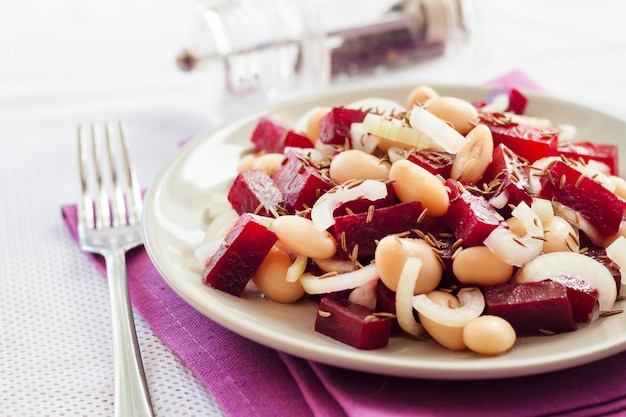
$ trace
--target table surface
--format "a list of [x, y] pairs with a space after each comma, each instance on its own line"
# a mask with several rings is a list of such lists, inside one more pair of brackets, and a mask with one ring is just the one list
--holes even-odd
[[[110, 348], [111, 326], [106, 282], [73, 242], [62, 221], [59, 207], [76, 199], [77, 187], [75, 130], [78, 123], [123, 119], [130, 135], [130, 147], [142, 183], [145, 187], [177, 150], [179, 141], [205, 130], [220, 120], [210, 101], [210, 88], [200, 74], [184, 74], [176, 68], [174, 58], [190, 37], [189, 25], [196, 13], [193, 0], [111, 0], [104, 2], [62, 0], [55, 2], [23, 0], [4, 7], [0, 17], [0, 48], [3, 58], [0, 68], [0, 205], [0, 309], [3, 319], [3, 335], [0, 339], [1, 415], [75, 415], [108, 416], [113, 414], [112, 362]], [[358, 82], [403, 81], [419, 83], [482, 83], [516, 69], [523, 72], [552, 95], [597, 108], [621, 118], [626, 117], [626, 32], [623, 28], [626, 3], [616, 0], [586, 1], [582, 0], [485, 0], [477, 3], [484, 30], [482, 49], [468, 73], [427, 73], [410, 68]], [[182, 361], [168, 349], [139, 315], [135, 317], [156, 414], [160, 416], [217, 416], [225, 414]]]

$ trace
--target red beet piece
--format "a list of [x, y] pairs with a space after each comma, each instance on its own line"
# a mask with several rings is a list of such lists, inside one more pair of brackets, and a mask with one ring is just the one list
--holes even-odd
[[242, 214], [226, 236], [223, 243], [214, 255], [208, 259], [204, 269], [203, 278], [205, 283], [217, 289], [239, 297], [249, 281], [274, 244], [277, 240], [275, 233], [269, 230], [264, 226], [255, 221], [249, 213]]
[[506, 94], [509, 100], [509, 105], [506, 111], [511, 112], [518, 114], [524, 114], [525, 109], [528, 101], [524, 94], [515, 88], [510, 88], [498, 88], [491, 91], [488, 97], [489, 102], [494, 98], [499, 95]]
[[453, 232], [458, 239], [463, 239], [463, 246], [473, 246], [482, 245], [486, 237], [496, 228], [501, 224], [503, 220], [492, 205], [482, 195], [476, 195], [471, 193], [455, 180], [449, 179], [445, 183], [449, 190], [449, 194], [450, 202], [448, 210], [443, 217], [444, 221]]
[[255, 213], [265, 216], [272, 216], [272, 211], [275, 211], [282, 204], [283, 196], [270, 177], [263, 170], [249, 170], [239, 173], [229, 191], [228, 196], [228, 200], [238, 214], [249, 213]]
[[589, 142], [578, 142], [560, 146], [557, 150], [557, 155], [562, 155], [575, 160], [581, 160], [587, 163], [592, 160], [605, 164], [613, 175], [619, 175], [618, 163], [619, 159], [619, 153], [618, 146], [613, 144], [601, 144]]
[[351, 302], [346, 299], [330, 296], [321, 299], [315, 324], [315, 330], [319, 332], [358, 349], [365, 350], [384, 348], [388, 343], [391, 332], [392, 319], [378, 316], [374, 310]]
[[622, 278], [620, 269], [616, 266], [608, 256], [605, 249], [603, 247], [592, 244], [593, 243], [586, 242], [585, 246], [587, 249], [584, 253], [585, 255], [590, 257], [597, 261], [606, 267], [611, 273], [615, 281], [618, 295], [620, 294]]
[[362, 122], [367, 114], [365, 111], [340, 107], [337, 107], [332, 109], [320, 119], [320, 135], [319, 139], [322, 143], [343, 146], [346, 140], [350, 138], [350, 128], [352, 123], [358, 123]]
[[312, 207], [316, 200], [324, 193], [335, 185], [328, 178], [323, 176], [317, 168], [306, 163], [295, 153], [288, 153], [286, 160], [283, 163], [273, 174], [272, 179], [279, 190], [283, 193], [285, 204], [285, 209], [290, 213]]
[[524, 166], [527, 164], [508, 148], [505, 145], [501, 144], [495, 147], [492, 156], [492, 161], [485, 172], [481, 181], [496, 189], [494, 197], [497, 197], [503, 193], [507, 196], [507, 203], [515, 205], [524, 202], [530, 205], [533, 199], [529, 190], [529, 181]]
[[259, 149], [271, 153], [283, 151], [284, 147], [285, 136], [287, 135], [288, 129], [276, 121], [266, 117], [261, 117], [258, 122], [251, 136], [251, 142]]
[[566, 288], [568, 298], [570, 302], [572, 309], [573, 320], [576, 322], [590, 322], [593, 309], [594, 308], [598, 298], [598, 293], [589, 283], [577, 277], [566, 275], [559, 275], [555, 276], [551, 276], [549, 279], [562, 285]]
[[623, 218], [626, 202], [604, 187], [590, 178], [585, 176], [575, 169], [562, 161], [556, 161], [547, 170], [547, 175], [541, 178], [541, 185], [540, 196], [557, 202], [577, 212], [593, 226], [601, 236], [607, 237], [617, 233]]
[[378, 312], [383, 312], [393, 314], [391, 332], [391, 336], [401, 336], [405, 334], [404, 330], [400, 326], [395, 316], [396, 312], [395, 299], [395, 292], [386, 287], [381, 280], [378, 279], [376, 289], [376, 306], [375, 310]]
[[376, 242], [389, 234], [400, 233], [421, 227], [417, 221], [423, 209], [421, 202], [408, 202], [371, 210], [367, 212], [335, 217], [334, 233], [338, 248], [337, 253], [339, 257], [347, 258], [353, 253], [354, 249], [358, 244], [358, 260], [372, 259], [376, 249]]
[[488, 114], [481, 117], [481, 122], [488, 126], [491, 131], [495, 145], [504, 144], [519, 156], [527, 160], [531, 163], [539, 159], [550, 155], [554, 155], [557, 150], [558, 144], [558, 135], [553, 131], [529, 125], [511, 122], [506, 116], [501, 116], [494, 114]]
[[546, 280], [539, 282], [504, 284], [484, 287], [484, 291], [486, 307], [486, 314], [500, 316], [509, 322], [519, 336], [542, 334], [544, 331], [558, 333], [577, 330], [573, 319], [572, 310], [566, 288], [557, 282]]
[[418, 165], [435, 175], [440, 175], [444, 178], [449, 178], [454, 159], [454, 155], [443, 151], [431, 150], [418, 150], [409, 154], [407, 158], [410, 161]]
[[307, 137], [292, 130], [290, 130], [286, 133], [285, 137], [283, 151], [285, 147], [306, 148], [313, 148], [314, 146], [310, 139]]

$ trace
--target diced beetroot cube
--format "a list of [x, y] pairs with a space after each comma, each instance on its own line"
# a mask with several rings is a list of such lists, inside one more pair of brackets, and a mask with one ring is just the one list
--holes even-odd
[[491, 91], [487, 101], [490, 101], [494, 98], [499, 95], [506, 94], [509, 100], [509, 105], [506, 111], [511, 112], [518, 114], [524, 114], [525, 108], [527, 104], [527, 98], [518, 89], [514, 88], [510, 88], [498, 88]]
[[482, 245], [486, 237], [496, 228], [502, 223], [503, 219], [489, 202], [482, 195], [476, 195], [471, 193], [454, 180], [448, 179], [445, 184], [450, 189], [449, 194], [450, 202], [448, 210], [443, 217], [444, 221], [453, 232], [456, 237], [463, 240], [463, 246], [473, 246]]
[[350, 256], [358, 244], [357, 259], [372, 259], [376, 249], [376, 240], [380, 240], [387, 235], [408, 231], [419, 227], [418, 219], [423, 209], [421, 202], [408, 202], [372, 210], [367, 212], [335, 217], [334, 233], [337, 244], [337, 255], [346, 258]]
[[286, 134], [284, 142], [283, 150], [285, 147], [306, 148], [313, 148], [314, 146], [310, 139], [307, 137], [292, 130], [289, 130]]
[[516, 123], [512, 122], [504, 116], [500, 116], [495, 114], [488, 114], [481, 117], [481, 122], [488, 126], [491, 131], [495, 145], [504, 144], [519, 156], [527, 160], [531, 163], [541, 158], [552, 155], [557, 151], [558, 143], [558, 134], [553, 131], [525, 124]]
[[249, 212], [241, 215], [233, 227], [226, 236], [223, 243], [214, 255], [209, 258], [204, 268], [203, 279], [205, 283], [217, 289], [239, 297], [249, 281], [274, 244], [277, 240], [275, 233], [269, 230], [264, 226], [255, 221]]
[[388, 317], [381, 317], [373, 310], [341, 298], [327, 296], [322, 299], [319, 306], [314, 329], [319, 332], [358, 349], [365, 350], [384, 348], [388, 343], [391, 332], [392, 320]]
[[559, 275], [555, 276], [551, 276], [549, 279], [562, 285], [566, 288], [567, 293], [572, 309], [573, 320], [576, 322], [590, 322], [592, 313], [598, 298], [598, 292], [587, 282], [577, 277], [565, 275]]
[[526, 106], [528, 101], [525, 95], [515, 88], [511, 88], [509, 92], [509, 106], [508, 111], [518, 114], [524, 114]]
[[266, 117], [261, 117], [258, 122], [251, 136], [251, 141], [259, 150], [263, 150], [269, 153], [282, 152], [284, 148], [285, 135], [287, 135], [288, 129], [276, 121]]
[[603, 247], [592, 244], [588, 242], [584, 245], [588, 248], [584, 253], [584, 255], [588, 256], [599, 262], [605, 266], [611, 273], [615, 281], [618, 295], [620, 294], [622, 278], [620, 269], [614, 263], [608, 256], [606, 251]]
[[[393, 314], [392, 323], [391, 336], [401, 336], [406, 334], [404, 330], [400, 326], [396, 317], [395, 318], [396, 310], [396, 293], [383, 284], [382, 280], [378, 280], [376, 287], [376, 304], [375, 311]], [[418, 320], [416, 311], [413, 312], [416, 317], [416, 320]]]
[[334, 186], [330, 179], [322, 175], [319, 170], [315, 167], [306, 163], [297, 153], [288, 153], [286, 159], [283, 163], [273, 174], [272, 179], [279, 190], [283, 193], [285, 204], [285, 209], [290, 213], [312, 207], [316, 200], [324, 193]]
[[619, 153], [618, 146], [613, 144], [601, 144], [589, 142], [578, 142], [560, 146], [557, 150], [557, 155], [563, 155], [576, 161], [583, 160], [586, 164], [591, 160], [605, 164], [612, 175], [619, 175], [618, 163], [619, 159]]
[[522, 201], [529, 205], [532, 203], [532, 197], [529, 190], [529, 181], [524, 166], [527, 164], [519, 158], [519, 157], [503, 144], [495, 145], [492, 157], [492, 161], [485, 172], [481, 182], [488, 184], [496, 190], [494, 197], [498, 197], [505, 192], [507, 199], [506, 203], [517, 205]]
[[305, 166], [289, 185], [289, 189], [285, 193], [285, 207], [290, 212], [304, 210], [313, 206], [316, 200], [324, 193], [333, 187], [332, 183], [321, 175], [318, 170], [311, 166]]
[[519, 336], [542, 334], [546, 332], [557, 333], [572, 331], [576, 330], [571, 307], [566, 288], [557, 282], [546, 280], [539, 282], [504, 284], [484, 287], [484, 291], [486, 307], [486, 314], [500, 316], [509, 322]]
[[286, 156], [281, 165], [276, 169], [272, 175], [272, 180], [283, 195], [289, 188], [290, 184], [299, 173], [303, 170], [306, 163], [297, 153], [289, 152]]
[[241, 215], [246, 212], [259, 214], [265, 216], [271, 216], [283, 202], [283, 196], [270, 177], [263, 170], [250, 170], [239, 173], [229, 191], [228, 196], [228, 200], [237, 213]]
[[365, 111], [340, 107], [337, 107], [332, 109], [320, 119], [320, 133], [319, 140], [323, 143], [343, 146], [350, 137], [350, 128], [353, 123], [358, 123], [362, 122], [367, 114]]
[[378, 280], [376, 289], [377, 291], [377, 296], [376, 311], [387, 312], [392, 314], [396, 314], [396, 308], [395, 303], [396, 301], [395, 292], [385, 286], [382, 280]]
[[418, 151], [410, 153], [407, 158], [410, 161], [415, 163], [435, 175], [440, 175], [444, 178], [449, 178], [454, 159], [454, 155], [443, 151], [429, 150], [418, 150]]
[[586, 176], [562, 161], [556, 161], [547, 170], [545, 176], [541, 178], [541, 185], [540, 196], [557, 202], [575, 211], [592, 225], [602, 237], [606, 237], [617, 234], [626, 209], [626, 202], [597, 182]]

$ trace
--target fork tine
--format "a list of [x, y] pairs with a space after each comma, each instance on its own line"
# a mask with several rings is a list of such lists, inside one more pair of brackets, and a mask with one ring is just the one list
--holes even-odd
[[128, 149], [126, 141], [126, 136], [124, 127], [122, 123], [118, 122], [123, 169], [124, 169], [126, 176], [128, 193], [127, 200], [127, 204], [130, 208], [128, 212], [128, 222], [132, 225], [137, 224], [141, 221], [142, 211], [142, 200], [140, 188], [137, 180], [135, 171], [131, 166]]
[[113, 227], [127, 223], [127, 211], [124, 196], [125, 194], [123, 185], [118, 172], [117, 163], [115, 156], [114, 147], [112, 143], [111, 144], [113, 134], [111, 130], [111, 125], [107, 123], [105, 130], [106, 135], [105, 138], [106, 146], [105, 146], [107, 157], [109, 163], [110, 183], [112, 190], [112, 194], [110, 198]]
[[94, 202], [89, 196], [89, 190], [87, 152], [85, 141], [85, 127], [79, 124], [77, 133], [78, 145], [78, 165], [80, 176], [80, 197], [78, 205], [77, 203], [78, 223], [79, 228], [85, 228], [94, 229]]
[[95, 178], [95, 194], [96, 208], [95, 213], [96, 229], [111, 226], [111, 214], [110, 203], [107, 192], [107, 180], [103, 174], [102, 165], [103, 160], [102, 151], [102, 147], [100, 131], [94, 123], [91, 128], [92, 155]]

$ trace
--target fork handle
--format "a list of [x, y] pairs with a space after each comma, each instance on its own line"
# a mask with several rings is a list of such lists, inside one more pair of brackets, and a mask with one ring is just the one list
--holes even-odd
[[153, 417], [154, 415], [147, 386], [143, 365], [135, 328], [127, 281], [125, 252], [121, 250], [116, 250], [105, 254], [106, 269], [111, 303], [113, 351], [115, 407], [115, 417], [122, 417], [131, 416], [136, 417]]

